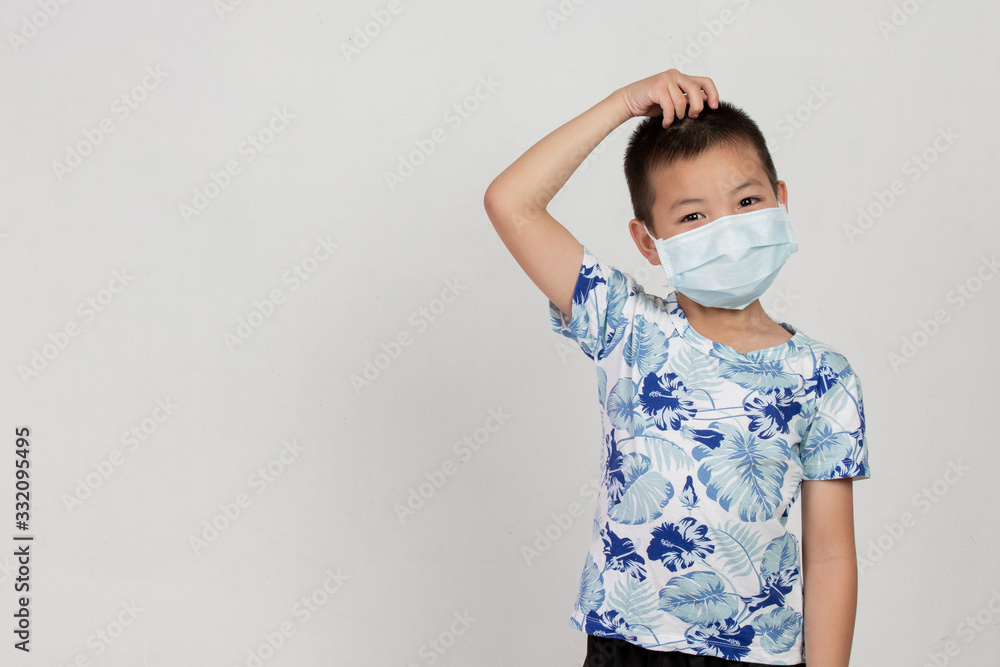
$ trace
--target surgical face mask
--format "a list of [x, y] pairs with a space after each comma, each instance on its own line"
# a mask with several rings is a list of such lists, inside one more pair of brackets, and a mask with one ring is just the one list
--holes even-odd
[[670, 289], [679, 291], [702, 306], [741, 310], [761, 296], [772, 283], [788, 257], [799, 249], [789, 224], [785, 205], [722, 217], [700, 227], [666, 239], [653, 239]]

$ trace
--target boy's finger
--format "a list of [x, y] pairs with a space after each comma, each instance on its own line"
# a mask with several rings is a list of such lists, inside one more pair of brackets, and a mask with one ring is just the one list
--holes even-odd
[[696, 118], [702, 110], [704, 105], [701, 88], [697, 83], [693, 81], [687, 85], [686, 91], [689, 108], [689, 117]]
[[707, 98], [708, 103], [711, 108], [717, 108], [719, 101], [719, 94], [715, 85], [711, 78], [707, 77], [689, 77], [699, 83]]
[[[673, 113], [672, 117], [668, 118], [665, 107], [664, 110], [664, 127], [668, 126], [675, 116], [678, 119], [683, 118], [687, 104], [687, 100], [680, 88], [673, 86], [667, 86], [666, 92], [672, 102], [673, 108]], [[661, 102], [661, 107], [663, 106]]]

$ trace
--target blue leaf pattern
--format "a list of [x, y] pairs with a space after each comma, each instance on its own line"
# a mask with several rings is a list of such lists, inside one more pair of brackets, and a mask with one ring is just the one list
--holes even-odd
[[717, 526], [711, 528], [709, 534], [716, 546], [716, 553], [721, 567], [733, 581], [737, 581], [747, 576], [753, 583], [748, 585], [760, 585], [760, 576], [757, 570], [764, 550], [763, 538], [754, 528], [754, 524], [725, 519]]
[[590, 553], [588, 553], [581, 580], [576, 604], [576, 608], [586, 614], [600, 607], [604, 600], [605, 595], [603, 587], [603, 575], [596, 565]]
[[617, 382], [608, 400], [607, 409], [607, 414], [615, 428], [623, 430], [631, 435], [641, 435], [645, 432], [646, 422], [640, 411], [641, 407], [634, 382], [627, 378], [623, 378]]
[[615, 494], [610, 497], [611, 502], [608, 508], [608, 516], [616, 522], [630, 525], [647, 522], [660, 518], [662, 509], [674, 494], [672, 483], [655, 471], [651, 470], [649, 458], [642, 454], [630, 453], [621, 455], [618, 460], [620, 467], [610, 472], [616, 477]]
[[764, 649], [773, 654], [785, 653], [793, 647], [800, 632], [802, 613], [787, 608], [781, 607], [772, 610], [766, 614], [755, 618], [752, 625], [761, 642]]
[[570, 313], [563, 314], [549, 301], [551, 330], [576, 341], [595, 367], [603, 433], [602, 475], [588, 553], [569, 626], [593, 635], [620, 638], [649, 648], [773, 665], [803, 663], [801, 549], [785, 523], [803, 479], [868, 478], [870, 474], [861, 384], [844, 355], [785, 323], [780, 324], [792, 337], [784, 343], [744, 354], [703, 336], [691, 326], [672, 292], [665, 298], [647, 294], [632, 276], [601, 262], [585, 247]]
[[724, 434], [723, 444], [715, 449], [710, 449], [700, 444], [694, 447], [694, 457], [702, 462], [697, 472], [699, 480], [705, 484], [707, 495], [724, 509], [733, 512], [743, 521], [758, 521], [773, 518], [782, 498], [780, 492], [788, 465], [788, 447], [784, 439], [776, 438], [766, 440], [733, 425], [714, 421], [711, 426]]
[[724, 582], [715, 572], [704, 572], [700, 571], [685, 574], [670, 579], [660, 593], [660, 607], [690, 624], [706, 625], [724, 621], [736, 615], [738, 608], [731, 595], [726, 592]]
[[618, 272], [614, 272], [607, 281], [607, 288], [609, 300], [607, 319], [603, 344], [598, 353], [598, 359], [603, 359], [611, 353], [623, 339], [628, 321], [625, 316], [624, 309], [625, 304], [631, 292], [624, 276]]
[[803, 465], [807, 470], [806, 478], [812, 478], [818, 476], [828, 476], [841, 461], [850, 454], [853, 444], [850, 434], [840, 431], [834, 431], [828, 422], [819, 422], [810, 429], [808, 441], [801, 447], [801, 457]]
[[768, 391], [780, 388], [794, 388], [797, 382], [795, 378], [788, 375], [779, 360], [763, 361], [752, 359], [741, 359], [737, 357], [738, 353], [731, 348], [715, 343], [714, 348], [720, 359], [720, 366], [722, 377], [733, 381], [747, 389]]
[[662, 437], [655, 429], [651, 431], [647, 428], [644, 439], [652, 464], [659, 470], [670, 471], [675, 469], [680, 470], [686, 470], [692, 467], [694, 460], [688, 449], [672, 439]]
[[695, 348], [690, 346], [683, 346], [675, 353], [670, 356], [667, 367], [679, 377], [683, 378], [686, 385], [692, 393], [702, 392], [706, 397], [723, 385], [724, 381], [722, 377], [720, 359], [702, 354]]
[[623, 351], [625, 362], [631, 367], [638, 369], [639, 373], [644, 376], [659, 371], [667, 360], [666, 336], [658, 327], [640, 314], [635, 320], [633, 334], [629, 339]]
[[620, 612], [627, 627], [649, 626], [657, 624], [661, 613], [658, 602], [659, 597], [655, 590], [638, 579], [633, 577], [620, 577], [615, 583], [608, 597], [611, 608]]

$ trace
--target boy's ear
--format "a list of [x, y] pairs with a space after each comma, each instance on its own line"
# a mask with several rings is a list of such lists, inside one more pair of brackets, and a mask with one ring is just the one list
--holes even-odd
[[779, 179], [778, 184], [778, 199], [781, 204], [785, 205], [786, 211], [788, 207], [787, 200], [788, 202], [787, 188], [786, 183]]
[[655, 243], [651, 235], [655, 235], [655, 230], [651, 230], [647, 233], [644, 223], [637, 219], [633, 218], [629, 223], [629, 231], [640, 252], [651, 264], [656, 265], [660, 264], [659, 256], [655, 246]]

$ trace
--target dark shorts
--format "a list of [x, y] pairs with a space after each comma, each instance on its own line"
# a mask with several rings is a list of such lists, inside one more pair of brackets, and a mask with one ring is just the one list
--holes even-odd
[[[674, 651], [655, 651], [638, 646], [617, 638], [607, 638], [587, 635], [587, 653], [583, 667], [768, 667], [759, 663], [733, 661], [711, 656], [702, 656]], [[804, 662], [794, 667], [806, 667]]]

